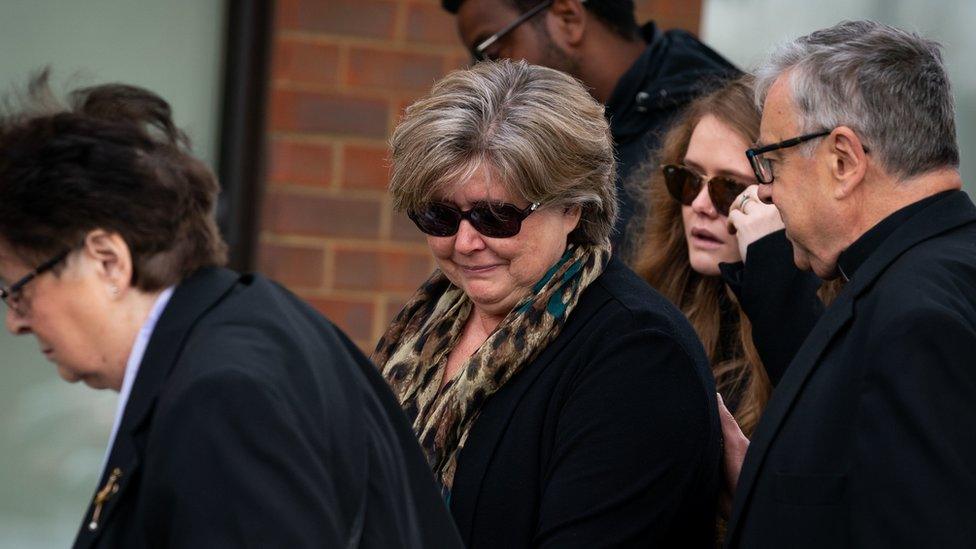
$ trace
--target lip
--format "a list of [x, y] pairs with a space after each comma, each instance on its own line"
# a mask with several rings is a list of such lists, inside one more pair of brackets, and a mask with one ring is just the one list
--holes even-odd
[[713, 249], [718, 248], [725, 244], [725, 241], [721, 239], [714, 233], [703, 228], [692, 228], [690, 232], [690, 239], [697, 247]]
[[474, 275], [484, 274], [488, 273], [492, 271], [500, 265], [498, 264], [490, 264], [486, 265], [458, 265], [465, 274]]

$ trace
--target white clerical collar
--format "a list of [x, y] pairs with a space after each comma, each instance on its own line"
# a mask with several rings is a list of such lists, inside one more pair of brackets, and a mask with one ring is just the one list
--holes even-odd
[[162, 291], [156, 300], [148, 316], [139, 330], [127, 361], [116, 412], [110, 437], [103, 461], [102, 470], [107, 463], [112, 450], [131, 391], [147, 347], [158, 320], [169, 301], [174, 290], [173, 285]]

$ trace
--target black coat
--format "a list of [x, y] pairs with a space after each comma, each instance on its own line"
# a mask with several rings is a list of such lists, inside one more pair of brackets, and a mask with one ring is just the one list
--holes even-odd
[[382, 379], [359, 351], [324, 318], [287, 291], [260, 276], [244, 276], [222, 269], [204, 269], [179, 284], [159, 319], [144, 355], [100, 487], [115, 467], [122, 472], [117, 489], [101, 510], [98, 529], [90, 530], [93, 506], [87, 512], [74, 547], [168, 547], [191, 548], [244, 547], [460, 547], [456, 531], [406, 419]]
[[727, 538], [729, 547], [973, 547], [976, 537], [976, 360], [976, 207], [960, 190], [935, 200], [900, 224], [862, 264], [814, 328], [777, 387], [751, 442], [740, 476]]
[[648, 43], [642, 55], [618, 82], [606, 104], [606, 111], [617, 154], [617, 188], [620, 201], [620, 213], [616, 225], [614, 244], [620, 253], [629, 255], [627, 227], [635, 213], [642, 215], [645, 197], [636, 195], [627, 189], [625, 183], [638, 166], [642, 165], [659, 146], [661, 138], [675, 117], [695, 97], [715, 87], [729, 78], [741, 74], [733, 65], [688, 32], [680, 30], [660, 31], [652, 22], [642, 27], [642, 37]]
[[713, 547], [720, 460], [720, 439], [714, 386], [703, 348], [682, 314], [615, 258], [604, 273], [585, 290], [558, 338], [486, 403], [460, 454], [450, 504], [464, 541], [469, 548], [580, 547]]
[[783, 229], [762, 237], [748, 246], [746, 263], [721, 263], [720, 268], [724, 281], [735, 294], [740, 306], [752, 325], [752, 339], [771, 383], [775, 387], [782, 378], [789, 364], [824, 311], [824, 305], [817, 293], [821, 286], [821, 280], [810, 271], [802, 271], [795, 266], [792, 247]]

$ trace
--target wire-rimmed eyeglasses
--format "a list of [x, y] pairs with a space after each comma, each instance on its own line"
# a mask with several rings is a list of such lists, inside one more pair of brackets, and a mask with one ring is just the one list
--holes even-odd
[[21, 316], [25, 313], [24, 304], [22, 300], [22, 290], [26, 285], [40, 275], [50, 270], [66, 258], [71, 251], [67, 249], [44, 262], [23, 277], [6, 288], [0, 286], [0, 298], [12, 311]]

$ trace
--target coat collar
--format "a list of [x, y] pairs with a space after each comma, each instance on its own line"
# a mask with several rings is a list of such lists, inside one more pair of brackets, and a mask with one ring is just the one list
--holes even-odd
[[[130, 395], [116, 439], [99, 482], [96, 494], [105, 489], [109, 495], [101, 506], [96, 528], [91, 527], [96, 506], [94, 497], [87, 511], [75, 541], [75, 549], [91, 547], [104, 530], [124, 492], [131, 484], [144, 457], [145, 434], [159, 392], [180, 355], [187, 336], [199, 319], [231, 290], [240, 278], [237, 273], [221, 268], [205, 268], [193, 274], [177, 286], [170, 301], [161, 315], [150, 340]], [[120, 472], [114, 484], [110, 482], [114, 470]]]
[[753, 488], [771, 444], [806, 381], [819, 363], [819, 359], [833, 339], [852, 319], [854, 302], [898, 257], [908, 250], [924, 241], [956, 228], [976, 221], [976, 207], [963, 191], [952, 192], [930, 204], [907, 220], [886, 239], [858, 270], [857, 275], [844, 288], [815, 326], [795, 356], [769, 401], [754, 435], [741, 470], [728, 529], [728, 543], [733, 546], [744, 511], [749, 503]]
[[662, 31], [651, 21], [641, 29], [641, 35], [646, 44], [645, 50], [631, 67], [621, 76], [606, 103], [606, 116], [611, 122], [611, 133], [616, 144], [625, 143], [644, 135], [650, 125], [659, 124], [661, 114], [678, 108], [702, 93], [722, 83], [725, 79], [737, 76], [741, 73], [726, 60], [685, 31], [674, 30]]

